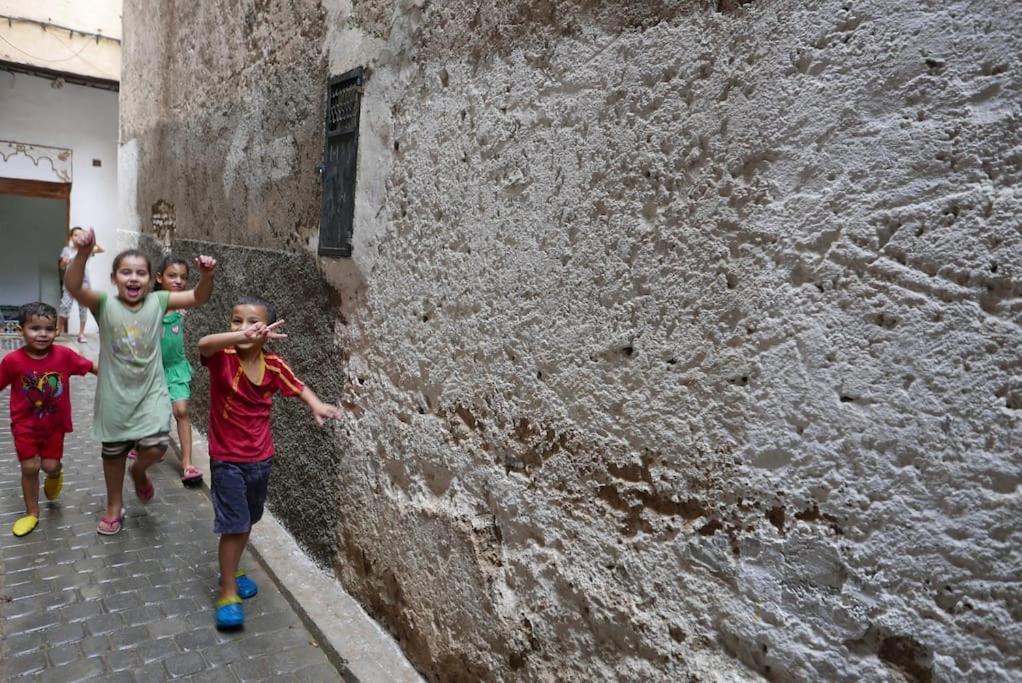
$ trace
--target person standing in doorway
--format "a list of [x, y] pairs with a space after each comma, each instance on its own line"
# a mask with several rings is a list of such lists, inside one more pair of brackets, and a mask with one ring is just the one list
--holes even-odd
[[[81, 241], [86, 233], [82, 227], [75, 226], [70, 231], [68, 244], [62, 249], [58, 262], [61, 276], [61, 284], [62, 294], [59, 308], [58, 335], [62, 333], [68, 334], [69, 319], [74, 300], [64, 284], [64, 276], [67, 266], [75, 257], [81, 245]], [[88, 319], [88, 307], [79, 302], [78, 306], [79, 316], [79, 333], [77, 339], [79, 343], [86, 343], [85, 330]], [[90, 256], [103, 252], [105, 250], [98, 244], [94, 244]], [[87, 263], [84, 278], [84, 287], [91, 287]]]

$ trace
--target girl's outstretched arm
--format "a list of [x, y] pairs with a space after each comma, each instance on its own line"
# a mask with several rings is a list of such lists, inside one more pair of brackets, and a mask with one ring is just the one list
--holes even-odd
[[190, 290], [179, 292], [170, 292], [168, 300], [168, 310], [191, 308], [205, 304], [210, 299], [213, 288], [213, 276], [216, 264], [216, 260], [209, 256], [201, 255], [194, 260], [200, 273], [200, 278], [195, 288]]
[[75, 299], [89, 308], [94, 315], [98, 315], [101, 298], [100, 293], [84, 286], [83, 283], [86, 264], [95, 241], [95, 234], [91, 229], [80, 239], [80, 246], [75, 257], [68, 265], [64, 278], [64, 286]]

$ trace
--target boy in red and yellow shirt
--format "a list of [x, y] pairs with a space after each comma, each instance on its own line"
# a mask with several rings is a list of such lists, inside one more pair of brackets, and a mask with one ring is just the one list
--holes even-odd
[[271, 304], [255, 297], [242, 297], [233, 308], [229, 332], [204, 336], [199, 343], [201, 362], [210, 371], [210, 412], [208, 441], [211, 464], [211, 487], [215, 517], [214, 532], [220, 534], [219, 559], [221, 574], [220, 596], [216, 603], [216, 625], [220, 628], [238, 628], [244, 624], [242, 599], [254, 596], [258, 590], [255, 582], [237, 569], [252, 527], [262, 516], [274, 451], [270, 423], [273, 394], [279, 392], [286, 396], [297, 396], [307, 404], [318, 424], [322, 426], [326, 418], [338, 418], [341, 414], [339, 408], [324, 403], [295, 376], [282, 358], [262, 349], [267, 339], [286, 338], [285, 334], [276, 331], [284, 321], [276, 319], [276, 311]]
[[39, 514], [39, 470], [46, 472], [44, 491], [48, 500], [57, 499], [63, 484], [62, 456], [65, 434], [72, 431], [69, 378], [73, 375], [83, 375], [96, 371], [96, 364], [67, 347], [53, 345], [57, 329], [57, 311], [46, 303], [36, 302], [23, 305], [19, 311], [19, 326], [25, 345], [5, 356], [0, 363], [0, 391], [11, 385], [10, 412], [12, 433], [21, 471], [22, 487], [26, 513], [13, 524], [13, 534], [18, 537], [25, 536], [37, 526]]

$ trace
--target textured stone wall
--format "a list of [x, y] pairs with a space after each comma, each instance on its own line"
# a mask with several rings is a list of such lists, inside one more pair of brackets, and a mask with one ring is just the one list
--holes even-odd
[[[1019, 553], [1022, 300], [1020, 74], [1022, 5], [999, 2], [707, 2], [387, 1], [267, 4], [212, 1], [188, 10], [166, 1], [127, 4], [122, 138], [139, 147], [137, 206], [174, 205], [177, 237], [219, 241], [233, 289], [254, 280], [311, 316], [287, 354], [316, 388], [353, 406], [356, 415], [325, 444], [299, 442], [309, 423], [293, 406], [276, 425], [312, 467], [278, 472], [275, 505], [297, 537], [334, 565], [343, 584], [396, 633], [419, 668], [435, 680], [940, 680], [1009, 680], [1021, 669]], [[324, 78], [366, 64], [354, 259], [317, 262], [304, 252], [316, 240]], [[288, 510], [289, 500], [311, 501], [315, 524]], [[270, 249], [253, 261], [232, 243]], [[335, 480], [309, 487], [319, 470]]]

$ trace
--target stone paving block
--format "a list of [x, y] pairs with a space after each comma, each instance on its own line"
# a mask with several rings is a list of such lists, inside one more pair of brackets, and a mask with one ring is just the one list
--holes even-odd
[[141, 667], [133, 671], [133, 676], [136, 681], [147, 683], [158, 683], [164, 681], [170, 680], [168, 673], [163, 666], [162, 662], [154, 662], [154, 663]]
[[237, 683], [238, 677], [226, 667], [221, 667], [216, 669], [208, 670], [190, 676], [186, 679], [191, 683]]
[[143, 625], [138, 626], [123, 628], [108, 635], [113, 648], [118, 649], [123, 649], [135, 646], [147, 640], [149, 637], [148, 629]]
[[217, 639], [219, 632], [212, 627], [209, 628], [201, 628], [185, 631], [174, 636], [175, 641], [183, 652], [198, 651], [216, 644], [223, 642]]
[[191, 598], [180, 598], [163, 603], [160, 607], [164, 614], [168, 616], [175, 616], [190, 615], [200, 613], [211, 613], [213, 601], [201, 601]]
[[276, 674], [273, 656], [258, 656], [260, 657], [248, 658], [238, 662], [234, 662], [229, 665], [229, 669], [242, 681], [246, 681], [272, 679]]
[[75, 623], [103, 613], [100, 601], [91, 601], [89, 602], [80, 602], [59, 608], [59, 618], [62, 623]]
[[142, 626], [152, 624], [161, 614], [158, 605], [148, 605], [119, 612], [123, 619], [126, 626]]
[[30, 554], [23, 557], [13, 559], [5, 558], [3, 560], [4, 566], [7, 571], [14, 572], [26, 570], [32, 570], [46, 565], [46, 559]]
[[124, 650], [107, 652], [99, 657], [104, 660], [108, 670], [112, 671], [131, 670], [137, 669], [142, 663], [140, 658], [133, 648], [129, 648]]
[[104, 597], [102, 601], [105, 610], [111, 613], [130, 609], [140, 607], [144, 605], [144, 601], [138, 594], [130, 592], [123, 592], [112, 596]]
[[85, 658], [67, 665], [49, 669], [42, 673], [40, 680], [44, 683], [68, 683], [72, 681], [79, 681], [106, 673], [104, 663], [98, 658]]
[[2, 646], [2, 651], [4, 654], [15, 655], [38, 651], [44, 647], [45, 643], [45, 631], [39, 631], [27, 633], [21, 633], [15, 632], [7, 628], [5, 623], [5, 629], [10, 634], [3, 639]]
[[333, 666], [318, 663], [297, 670], [288, 675], [286, 680], [301, 681], [304, 683], [335, 683], [342, 680], [338, 672]]
[[60, 644], [82, 640], [86, 635], [84, 627], [81, 623], [72, 623], [55, 626], [47, 629], [45, 633], [48, 646], [52, 647]]
[[109, 592], [100, 585], [91, 585], [79, 588], [79, 593], [84, 601], [98, 600], [109, 594], [113, 594], [112, 590]]
[[44, 611], [66, 606], [82, 601], [80, 593], [74, 589], [64, 589], [66, 590], [55, 591], [45, 595], [37, 596], [31, 599], [36, 601]]
[[42, 612], [46, 610], [36, 601], [28, 600], [0, 603], [4, 606], [0, 610], [0, 619], [13, 618], [30, 614], [36, 612]]
[[171, 657], [164, 661], [164, 666], [171, 678], [177, 678], [191, 676], [204, 670], [207, 666], [205, 661], [198, 652], [190, 652], [181, 654]]
[[[6, 569], [4, 577], [4, 586], [8, 588], [25, 584], [38, 582], [47, 578], [53, 578], [42, 573], [47, 569], [47, 565], [38, 566], [33, 563], [25, 566], [17, 570], [13, 569]], [[10, 563], [5, 563], [5, 567], [10, 567]]]
[[60, 591], [62, 586], [54, 581], [31, 581], [29, 582], [13, 586], [5, 584], [4, 594], [13, 601], [49, 594]]
[[25, 634], [55, 626], [59, 624], [59, 616], [56, 610], [44, 612], [35, 612], [19, 617], [9, 618], [5, 618], [3, 632], [21, 634]]
[[152, 587], [145, 591], [142, 597], [146, 605], [158, 605], [162, 606], [180, 597], [181, 590], [171, 585], [166, 586]]
[[149, 624], [148, 628], [152, 637], [157, 638], [170, 637], [175, 636], [184, 632], [190, 628], [184, 619], [177, 617], [169, 617]]
[[47, 663], [47, 659], [42, 651], [34, 652], [5, 657], [6, 673], [11, 678], [33, 674], [45, 670]]
[[200, 652], [205, 660], [212, 666], [220, 666], [228, 664], [232, 662], [243, 660], [247, 655], [243, 652], [236, 642], [224, 642], [210, 645], [201, 649]]
[[89, 618], [85, 620], [85, 627], [89, 634], [93, 636], [104, 635], [115, 632], [124, 627], [124, 623], [121, 615], [104, 613]]
[[148, 664], [155, 661], [162, 661], [181, 653], [175, 642], [172, 638], [168, 637], [153, 640], [149, 640], [139, 644], [134, 649], [144, 664]]
[[89, 636], [80, 641], [79, 645], [85, 657], [89, 657], [98, 656], [107, 653], [111, 650], [111, 645], [108, 637], [102, 636]]
[[213, 625], [215, 621], [215, 611], [212, 604], [205, 609], [200, 611], [196, 611], [186, 615], [185, 619], [190, 628], [200, 628]]
[[45, 653], [51, 667], [58, 667], [67, 665], [80, 659], [86, 659], [77, 642], [71, 642], [63, 645], [47, 648]]

